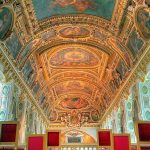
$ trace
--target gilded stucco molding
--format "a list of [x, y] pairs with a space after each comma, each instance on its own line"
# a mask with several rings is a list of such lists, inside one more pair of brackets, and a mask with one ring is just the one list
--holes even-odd
[[120, 0], [117, 0], [116, 4], [117, 2], [117, 6], [114, 12], [114, 14], [112, 20], [112, 27], [113, 25], [116, 29], [113, 31], [117, 30], [115, 31], [119, 31], [119, 27], [123, 16], [124, 14], [124, 12], [128, 3], [128, 0], [123, 0], [125, 1], [121, 0], [123, 1]]
[[37, 25], [34, 20], [33, 18], [33, 14], [32, 16], [33, 12], [30, 5], [31, 3], [31, 1], [27, 0], [26, 1], [22, 0], [19, 0], [22, 6], [24, 11], [24, 16], [25, 14], [27, 21], [28, 19], [29, 28], [28, 28], [30, 31], [31, 35], [33, 35], [33, 30], [31, 30], [35, 27], [32, 25]]

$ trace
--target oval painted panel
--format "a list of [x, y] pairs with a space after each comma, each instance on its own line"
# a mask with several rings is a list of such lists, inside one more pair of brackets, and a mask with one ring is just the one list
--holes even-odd
[[127, 104], [127, 109], [131, 110], [132, 106], [132, 105], [129, 101]]
[[95, 110], [91, 112], [91, 117], [93, 121], [98, 121], [99, 119], [99, 115], [98, 111]]
[[49, 117], [50, 121], [56, 121], [57, 117], [57, 112], [55, 111], [51, 111], [50, 116]]
[[60, 36], [61, 36], [65, 38], [84, 38], [89, 36], [90, 35], [90, 31], [84, 28], [80, 27], [69, 27], [65, 28], [59, 31], [61, 32], [59, 32]]
[[98, 65], [99, 63], [99, 59], [92, 53], [81, 48], [73, 47], [69, 47], [71, 48], [67, 48], [57, 52], [50, 58], [50, 65], [56, 67], [81, 67], [79, 68], [84, 67], [93, 67]]
[[3, 91], [2, 91], [5, 96], [8, 96], [9, 92], [9, 87], [5, 86], [3, 87]]
[[0, 40], [4, 40], [8, 35], [8, 32], [12, 30], [11, 29], [13, 25], [13, 15], [11, 11], [10, 12], [9, 8], [5, 7], [1, 7], [3, 8], [0, 8]]
[[67, 98], [66, 98], [60, 102], [60, 105], [61, 107], [67, 109], [65, 108], [70, 109], [78, 109], [85, 108], [89, 105], [88, 101], [79, 97], [69, 97]]
[[148, 88], [145, 86], [143, 86], [142, 89], [143, 93], [146, 94], [148, 93]]
[[149, 40], [150, 36], [150, 15], [147, 8], [141, 7], [143, 8], [138, 9], [135, 16], [137, 18], [135, 18], [138, 29], [139, 30], [141, 34], [144, 38]]

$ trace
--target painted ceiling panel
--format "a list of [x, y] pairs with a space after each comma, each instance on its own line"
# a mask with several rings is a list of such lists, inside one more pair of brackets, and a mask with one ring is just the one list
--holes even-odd
[[150, 38], [150, 15], [148, 11], [149, 10], [144, 7], [139, 7], [141, 8], [137, 9], [135, 18], [137, 25], [139, 31], [142, 36], [147, 40]]
[[7, 34], [8, 34], [8, 31], [9, 33], [13, 25], [13, 18], [14, 20], [12, 12], [9, 8], [5, 7], [1, 7], [3, 8], [0, 8], [0, 40], [4, 40], [5, 39]]
[[67, 81], [62, 83], [55, 86], [55, 88], [57, 95], [62, 95], [60, 94], [67, 93], [65, 94], [72, 92], [72, 91], [76, 91], [88, 94], [89, 95], [91, 95], [94, 87], [90, 84], [90, 85], [86, 82], [75, 80], [70, 80], [72, 81]]
[[[145, 40], [149, 40], [149, 16], [147, 8], [144, 5], [134, 9], [129, 8], [132, 7], [128, 0], [30, 0], [22, 0], [24, 16], [17, 19], [12, 32], [7, 38], [4, 44], [12, 55], [13, 61], [16, 61], [16, 65], [22, 72], [22, 76], [33, 93], [37, 102], [45, 114], [52, 124], [64, 124], [69, 127], [80, 127], [86, 123], [98, 123], [112, 103], [118, 93], [128, 78], [132, 68], [138, 59], [145, 46]], [[7, 32], [7, 34], [12, 22], [11, 14], [8, 9], [2, 9], [0, 13], [0, 40], [1, 38], [1, 31], [6, 20], [4, 12], [10, 16]], [[130, 11], [135, 11], [132, 16]], [[122, 27], [120, 30], [120, 24]]]
[[115, 4], [115, 0], [39, 0], [32, 0], [36, 15], [37, 19], [40, 20], [45, 19], [45, 18], [57, 15], [72, 14], [88, 14], [98, 16], [108, 20], [111, 20]]
[[79, 97], [75, 96], [77, 97], [72, 96], [70, 97], [64, 98], [60, 103], [59, 105], [64, 108], [67, 109], [80, 109], [84, 108], [84, 109], [89, 105], [88, 101], [82, 98], [83, 97]]
[[50, 59], [50, 65], [54, 66], [55, 67], [90, 67], [88, 66], [92, 67], [97, 66], [99, 62], [99, 59], [91, 53], [84, 49], [83, 49], [76, 47], [69, 47], [67, 48], [62, 50], [54, 54]]

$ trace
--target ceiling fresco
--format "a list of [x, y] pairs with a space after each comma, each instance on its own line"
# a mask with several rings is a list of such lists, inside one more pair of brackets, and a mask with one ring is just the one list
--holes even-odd
[[136, 32], [137, 31], [133, 31], [130, 36], [128, 42], [128, 47], [131, 51], [132, 55], [135, 57], [137, 54], [137, 52], [138, 54], [141, 49], [144, 43], [142, 39], [140, 38]]
[[90, 84], [90, 87], [88, 82], [86, 82], [75, 80], [71, 80], [73, 81], [67, 81], [59, 84], [55, 86], [55, 88], [57, 95], [60, 95], [64, 93], [69, 93], [73, 91], [76, 91], [86, 93], [87, 95], [91, 95], [93, 90], [94, 86], [93, 86]]
[[2, 40], [6, 39], [7, 36], [8, 38], [8, 34], [11, 30], [13, 25], [14, 17], [14, 16], [11, 10], [7, 7], [4, 7], [0, 8], [0, 40]]
[[78, 96], [74, 97], [73, 96], [71, 97], [63, 98], [65, 99], [61, 101], [60, 104], [61, 107], [69, 109], [80, 109], [85, 108], [89, 105], [87, 100], [84, 99], [80, 97], [76, 97]]
[[12, 32], [11, 36], [8, 38], [7, 37], [6, 44], [6, 45], [10, 51], [14, 59], [16, 59], [22, 47], [22, 43], [20, 41], [16, 32], [14, 32], [16, 31]]
[[150, 35], [150, 15], [148, 9], [146, 7], [143, 7], [139, 8], [136, 12], [136, 18], [135, 18], [137, 25], [138, 30], [139, 30], [141, 35], [146, 39], [149, 39]]
[[71, 27], [67, 27], [65, 28], [60, 30], [59, 32], [60, 36], [62, 36], [64, 38], [84, 38], [89, 36], [90, 35], [90, 31], [85, 28], [76, 26], [77, 27], [73, 27], [69, 26]]
[[[104, 111], [109, 105], [111, 101], [111, 95], [114, 95], [116, 90], [119, 88], [122, 82], [126, 76], [129, 68], [129, 64], [127, 63], [125, 58], [119, 48], [117, 53], [113, 53], [116, 49], [112, 50], [109, 54], [95, 47], [90, 46], [81, 44], [75, 44], [64, 44], [49, 48], [39, 52], [35, 51], [30, 55], [28, 57], [24, 65], [23, 70], [24, 77], [27, 82], [39, 99], [39, 103], [44, 110], [46, 111], [49, 118], [53, 123], [57, 123], [61, 122], [69, 127], [78, 127], [88, 122], [94, 123], [98, 122]], [[80, 40], [78, 36], [75, 38]], [[110, 40], [107, 41], [110, 43]], [[68, 118], [67, 120], [64, 118]]]
[[[39, 0], [19, 0], [22, 2], [16, 5], [12, 4], [17, 19], [14, 21], [14, 25], [11, 33], [7, 30], [11, 30], [12, 19], [12, 15], [7, 7], [2, 7], [0, 13], [0, 39], [3, 39], [9, 32], [9, 37], [6, 36], [6, 40], [3, 42], [9, 53], [11, 58], [17, 69], [31, 91], [36, 100], [36, 102], [42, 109], [51, 124], [64, 126], [74, 128], [79, 128], [88, 124], [92, 126], [98, 124], [113, 101], [132, 71], [132, 69], [142, 54], [150, 39], [150, 24], [149, 26], [150, 17], [144, 0], [139, 0], [132, 4], [129, 0]], [[5, 35], [2, 35], [3, 26], [5, 21], [9, 22], [6, 31]], [[4, 12], [9, 16], [6, 20]]]
[[102, 17], [109, 20], [111, 19], [116, 1], [114, 0], [109, 0], [105, 1], [101, 0], [46, 0], [40, 1], [36, 0], [32, 0], [33, 6], [34, 7], [36, 16], [38, 20], [41, 20], [51, 16], [59, 15], [74, 14], [88, 14]]
[[91, 53], [83, 49], [76, 47], [69, 47], [65, 49], [63, 49], [60, 51], [54, 54], [50, 59], [50, 65], [54, 66], [55, 67], [61, 67], [59, 68], [68, 67], [90, 67], [88, 66], [92, 67], [97, 66], [99, 62], [99, 59]]

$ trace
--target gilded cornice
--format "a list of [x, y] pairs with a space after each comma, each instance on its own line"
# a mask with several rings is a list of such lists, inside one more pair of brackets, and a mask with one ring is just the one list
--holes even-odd
[[[81, 127], [84, 128], [84, 127], [87, 128], [93, 128], [91, 127], [95, 128], [99, 128], [99, 123], [88, 123], [90, 124], [85, 124]], [[52, 129], [56, 128], [60, 128], [58, 129], [62, 128], [66, 128], [66, 125], [62, 124], [50, 124], [48, 127], [48, 129], [54, 128]], [[81, 129], [77, 127], [75, 128], [71, 128], [74, 129]], [[68, 127], [68, 129], [69, 129], [69, 128]]]

